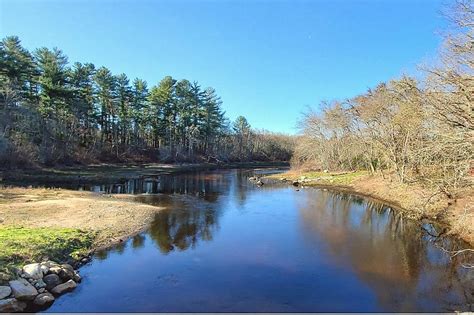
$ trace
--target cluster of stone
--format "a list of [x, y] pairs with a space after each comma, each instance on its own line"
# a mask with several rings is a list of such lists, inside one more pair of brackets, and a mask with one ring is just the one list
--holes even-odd
[[256, 185], [259, 186], [263, 186], [264, 184], [264, 183], [260, 178], [255, 176], [256, 177], [249, 177], [248, 180], [252, 182]]
[[16, 280], [9, 281], [8, 285], [0, 286], [0, 312], [22, 312], [28, 309], [39, 309], [48, 307], [54, 302], [55, 298], [67, 292], [74, 290], [79, 282], [81, 281], [81, 277], [78, 272], [70, 264], [60, 264], [50, 261], [40, 263], [36, 263], [25, 265], [19, 273], [19, 278]]

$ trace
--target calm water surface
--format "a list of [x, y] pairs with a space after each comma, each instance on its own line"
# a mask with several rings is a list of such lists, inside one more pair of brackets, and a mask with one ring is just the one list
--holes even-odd
[[473, 293], [474, 271], [462, 267], [459, 261], [453, 260], [431, 243], [428, 237], [417, 224], [403, 219], [388, 207], [349, 195], [314, 189], [300, 189], [277, 184], [258, 187], [251, 184], [247, 178], [256, 172], [251, 170], [224, 170], [128, 181], [114, 185], [81, 187], [87, 190], [138, 193], [140, 201], [169, 208], [157, 214], [149, 230], [110, 250], [97, 253], [92, 262], [80, 269], [84, 280], [73, 293], [64, 295], [55, 302], [48, 312], [108, 312], [114, 311], [155, 312], [245, 312], [276, 311], [280, 312], [367, 311], [430, 311], [473, 310]]

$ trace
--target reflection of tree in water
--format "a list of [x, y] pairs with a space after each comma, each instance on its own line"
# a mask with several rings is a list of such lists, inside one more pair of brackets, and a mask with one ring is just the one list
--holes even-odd
[[215, 209], [208, 207], [201, 209], [167, 210], [158, 212], [152, 225], [149, 232], [151, 237], [156, 243], [162, 253], [168, 253], [176, 248], [180, 250], [185, 250], [189, 248], [194, 248], [200, 239], [205, 241], [212, 240], [212, 234], [218, 227], [217, 219], [218, 215]]
[[257, 187], [254, 182], [249, 181], [249, 177], [262, 176], [262, 174], [257, 173], [256, 170], [250, 169], [239, 169], [235, 171], [235, 176], [233, 176], [232, 187], [233, 192], [237, 202], [240, 206], [244, 205], [249, 195], [249, 192], [258, 189], [260, 190], [268, 188], [272, 190], [271, 185], [265, 185], [261, 187]]
[[436, 309], [440, 308], [468, 310], [472, 308], [472, 285], [466, 282], [468, 272], [455, 261], [451, 261], [431, 244], [427, 240], [420, 226], [415, 222], [404, 219], [400, 214], [381, 204], [346, 194], [316, 191], [316, 197], [311, 192], [301, 199], [300, 211], [305, 234], [307, 240], [323, 238], [329, 252], [337, 265], [350, 266], [362, 280], [373, 288], [381, 306], [388, 310], [406, 311], [417, 310], [421, 306]]
[[144, 246], [145, 238], [142, 234], [137, 234], [139, 235], [135, 235], [132, 239], [132, 247], [136, 249], [141, 248]]
[[225, 179], [226, 172], [221, 171], [217, 171], [212, 173], [206, 172], [196, 172], [183, 174], [167, 175], [156, 175], [150, 174], [141, 178], [125, 179], [118, 183], [99, 185], [87, 186], [83, 186], [82, 189], [94, 191], [98, 192], [102, 191], [108, 193], [121, 193], [138, 194], [145, 193], [186, 194], [200, 196], [209, 201], [215, 201], [221, 192], [228, 189], [228, 183]]
[[95, 253], [94, 257], [99, 260], [103, 260], [107, 259], [108, 255], [108, 251], [106, 250], [100, 250]]
[[94, 256], [96, 259], [101, 260], [106, 260], [108, 257], [110, 253], [114, 253], [123, 254], [127, 246], [127, 242], [120, 242], [107, 249], [103, 249], [96, 252]]
[[247, 192], [248, 188], [247, 185], [249, 185], [248, 181], [248, 177], [254, 176], [252, 172], [251, 174], [248, 170], [237, 170], [235, 178], [235, 182], [234, 186], [235, 190], [235, 195], [237, 199], [238, 204], [242, 206], [244, 204], [247, 197]]

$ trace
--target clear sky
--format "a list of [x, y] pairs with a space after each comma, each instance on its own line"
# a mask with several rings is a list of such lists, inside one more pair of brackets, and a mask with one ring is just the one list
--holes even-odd
[[441, 41], [439, 34], [446, 23], [440, 12], [447, 1], [429, 0], [281, 0], [277, 1], [225, 0], [166, 1], [154, 0], [93, 1], [89, 0], [0, 0], [0, 34], [2, 38], [8, 35], [18, 35], [25, 47], [31, 50], [42, 46], [61, 48], [71, 61], [91, 62], [98, 66], [107, 66], [114, 74], [125, 73], [132, 79], [138, 77], [146, 80], [149, 86], [156, 84], [166, 75], [198, 81], [203, 87], [212, 86], [222, 98], [228, 117], [233, 119], [240, 114], [246, 116], [253, 127], [285, 132], [294, 133], [297, 119], [307, 106], [316, 106], [321, 100], [342, 99], [357, 95], [380, 82], [415, 71], [417, 64], [436, 55]]

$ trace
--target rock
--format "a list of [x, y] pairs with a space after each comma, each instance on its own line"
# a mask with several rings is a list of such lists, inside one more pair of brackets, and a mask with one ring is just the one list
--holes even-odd
[[26, 309], [27, 305], [25, 302], [19, 301], [15, 298], [12, 298], [8, 299], [0, 300], [0, 313], [5, 313], [22, 312]]
[[265, 184], [260, 180], [259, 179], [256, 183], [257, 186], [261, 186]]
[[51, 291], [54, 295], [60, 295], [67, 292], [74, 290], [77, 286], [77, 284], [72, 280], [70, 280], [53, 288]]
[[54, 274], [49, 274], [43, 278], [44, 283], [45, 282], [47, 291], [48, 290], [50, 290], [60, 284], [61, 284], [61, 281], [58, 275]]
[[84, 265], [85, 264], [90, 260], [86, 257], [84, 259], [83, 257], [81, 261]]
[[28, 278], [31, 278], [37, 280], [42, 278], [43, 276], [43, 272], [41, 269], [41, 265], [38, 263], [32, 263], [34, 264], [29, 264], [24, 266], [22, 270], [23, 270], [23, 273], [27, 275]]
[[8, 274], [1, 272], [0, 273], [0, 283], [6, 283], [10, 280], [10, 276]]
[[60, 277], [63, 281], [67, 281], [73, 279], [74, 277], [74, 271], [69, 270], [65, 269], [62, 269], [62, 271], [59, 275]]
[[257, 179], [257, 177], [249, 177], [248, 180], [251, 181], [256, 181]]
[[33, 300], [38, 294], [37, 289], [25, 280], [21, 278], [20, 279], [11, 281], [9, 283], [14, 297], [19, 300]]
[[73, 280], [77, 283], [80, 283], [82, 279], [82, 278], [79, 274], [78, 272], [74, 272]]
[[46, 261], [40, 264], [43, 266], [45, 266], [49, 268], [56, 266], [59, 266], [59, 264], [53, 261]]
[[44, 288], [46, 287], [46, 283], [41, 279], [39, 281], [38, 279], [34, 285], [37, 289]]
[[62, 264], [61, 267], [62, 268], [66, 270], [68, 270], [72, 272], [74, 272], [74, 269], [71, 265], [67, 264]]
[[294, 181], [293, 180], [292, 185], [296, 187], [299, 186], [299, 182], [298, 181]]
[[[74, 270], [71, 265], [66, 264], [64, 265], [58, 266], [54, 266], [49, 269], [50, 273], [58, 275], [63, 281], [67, 281], [72, 279], [74, 276]], [[68, 267], [63, 267], [63, 266], [67, 266]]]
[[36, 305], [41, 307], [49, 305], [53, 303], [55, 299], [53, 295], [49, 293], [41, 293], [43, 294], [40, 294], [34, 299], [33, 303]]
[[326, 173], [330, 172], [326, 169], [322, 172]]
[[10, 287], [8, 286], [0, 286], [0, 300], [5, 298], [9, 296], [11, 293], [12, 292]]
[[42, 263], [40, 266], [40, 268], [43, 273], [43, 275], [47, 275], [49, 271], [50, 267], [49, 266]]
[[40, 288], [39, 290], [38, 288], [38, 293], [41, 293], [39, 294], [44, 293], [46, 292], [46, 289], [44, 288]]
[[62, 269], [59, 265], [54, 265], [56, 266], [51, 266], [49, 270], [50, 275], [51, 274], [54, 274], [59, 275], [59, 273], [60, 273]]

